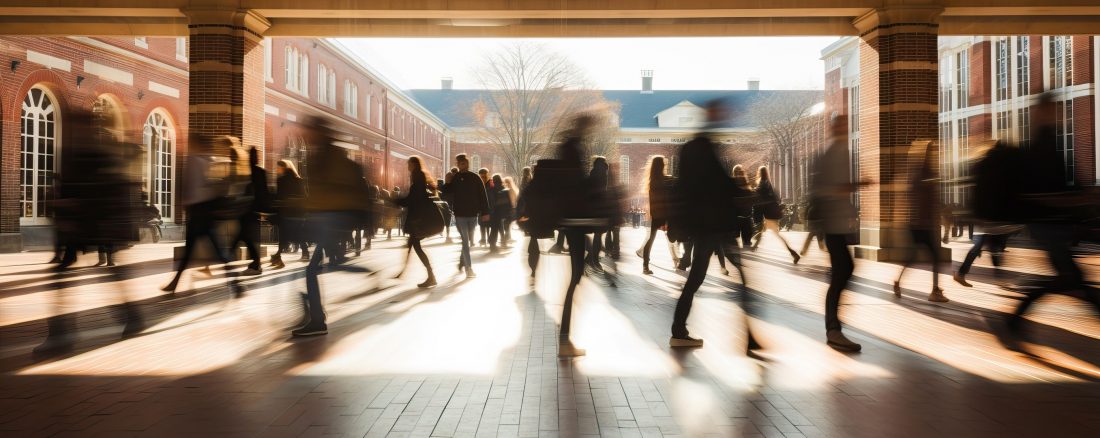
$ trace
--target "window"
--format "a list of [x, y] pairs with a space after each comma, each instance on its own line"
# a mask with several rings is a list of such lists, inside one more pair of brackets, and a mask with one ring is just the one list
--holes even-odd
[[490, 173], [502, 173], [504, 166], [503, 159], [498, 155], [493, 155], [493, 162], [491, 170], [490, 168]]
[[335, 89], [336, 85], [335, 72], [323, 64], [318, 64], [318, 78], [317, 94], [318, 102], [330, 107], [335, 107]]
[[51, 99], [43, 89], [33, 87], [22, 102], [21, 123], [21, 197], [20, 202], [22, 223], [30, 224], [41, 223], [42, 219], [51, 216], [50, 202], [54, 196], [54, 180], [57, 162], [57, 113]]
[[1007, 100], [1009, 96], [1009, 65], [1009, 40], [1006, 38], [1001, 38], [996, 41], [996, 66], [995, 70], [996, 78], [996, 101]]
[[1027, 149], [1030, 145], [1030, 107], [1019, 108], [1017, 115], [1017, 142], [1021, 148]]
[[147, 37], [135, 37], [134, 40], [135, 45], [142, 48], [148, 49], [148, 44]]
[[1065, 181], [1071, 185], [1074, 181], [1075, 160], [1074, 153], [1074, 135], [1073, 112], [1073, 105], [1072, 100], [1067, 100], [1056, 103], [1055, 125], [1056, 129], [1056, 150], [1063, 160]]
[[370, 94], [368, 88], [368, 94], [366, 95], [365, 114], [365, 120], [369, 126], [373, 121], [371, 117], [372, 95]]
[[1049, 53], [1050, 57], [1050, 64], [1049, 68], [1051, 89], [1056, 89], [1072, 85], [1072, 36], [1052, 36], [1050, 39]]
[[654, 143], [660, 143], [661, 141], [661, 139], [659, 138], [651, 138], [650, 137], [649, 142]]
[[176, 59], [182, 61], [186, 61], [188, 57], [188, 41], [187, 37], [176, 37]]
[[1016, 60], [1017, 64], [1016, 69], [1017, 73], [1016, 88], [1016, 96], [1025, 96], [1030, 94], [1030, 42], [1028, 36], [1018, 36], [1016, 39], [1017, 53]]
[[160, 111], [154, 111], [147, 119], [144, 126], [144, 145], [148, 155], [147, 159], [150, 171], [148, 184], [145, 189], [149, 195], [149, 203], [156, 207], [164, 218], [173, 218], [174, 162], [175, 132], [167, 117]]
[[272, 82], [273, 80], [272, 72], [273, 56], [273, 41], [269, 38], [265, 38], [263, 42], [264, 48], [264, 64], [265, 78], [266, 82]]
[[859, 101], [859, 86], [852, 86], [849, 91], [849, 102], [848, 115], [849, 133], [852, 134], [858, 133], [860, 128], [859, 121], [859, 112], [860, 108]]
[[1007, 111], [1000, 111], [996, 113], [997, 129], [997, 138], [1003, 140], [1009, 140], [1012, 134], [1011, 117], [1011, 112], [1006, 110]]
[[619, 142], [624, 143], [628, 143], [632, 142], [632, 138], [626, 137], [624, 137], [619, 139]]
[[956, 108], [964, 108], [968, 106], [969, 78], [969, 62], [967, 48], [958, 52], [955, 56], [955, 80], [957, 96], [956, 97]]
[[[969, 176], [969, 166], [968, 166], [970, 154], [969, 147], [969, 125], [967, 119], [962, 119], [958, 121], [958, 137], [957, 144], [958, 154], [955, 169], [955, 174], [962, 178]], [[969, 205], [969, 198], [965, 189], [957, 183], [952, 184], [956, 186], [957, 203], [958, 202], [964, 205]]]
[[480, 168], [481, 170], [481, 160], [479, 156], [475, 154], [470, 157], [471, 170], [470, 168], [470, 170], [476, 173]]
[[677, 158], [675, 154], [670, 154], [668, 161], [669, 176], [678, 176], [678, 164]]
[[349, 80], [345, 80], [344, 85], [344, 113], [350, 116], [357, 118], [358, 114], [357, 108], [358, 98], [358, 92], [357, 85], [353, 83]]
[[955, 86], [953, 70], [954, 56], [944, 56], [940, 62], [940, 85], [939, 106], [941, 112], [950, 111], [954, 109], [952, 96], [955, 91]]
[[285, 85], [288, 90], [296, 92], [301, 95], [308, 96], [309, 62], [308, 55], [302, 54], [295, 48], [290, 46], [286, 46], [285, 51], [285, 73], [286, 83]]
[[630, 174], [631, 170], [630, 163], [630, 157], [626, 155], [621, 155], [620, 157], [619, 170], [618, 175], [620, 184], [626, 186], [630, 184]]
[[676, 138], [672, 138], [671, 141], [673, 143], [686, 143], [687, 141], [687, 139], [683, 137], [680, 137]]

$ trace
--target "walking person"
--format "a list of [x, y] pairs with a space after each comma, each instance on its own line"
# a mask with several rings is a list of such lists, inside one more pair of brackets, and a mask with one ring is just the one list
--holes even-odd
[[460, 154], [455, 157], [458, 171], [444, 187], [442, 191], [452, 199], [454, 216], [462, 244], [462, 248], [458, 265], [459, 271], [465, 271], [467, 278], [475, 278], [476, 274], [472, 268], [471, 249], [474, 228], [480, 220], [488, 221], [490, 210], [483, 180], [476, 174], [469, 170], [470, 163], [468, 157], [464, 154]]
[[428, 172], [424, 167], [419, 156], [411, 156], [408, 160], [407, 166], [410, 173], [410, 185], [408, 195], [396, 201], [401, 206], [406, 209], [405, 232], [408, 236], [408, 250], [401, 271], [395, 278], [401, 276], [408, 264], [408, 260], [411, 252], [415, 252], [427, 271], [427, 279], [418, 285], [419, 289], [435, 287], [437, 283], [430, 261], [421, 244], [422, 239], [442, 232], [444, 220], [433, 200], [436, 186]]
[[848, 339], [843, 333], [839, 313], [840, 298], [854, 271], [854, 262], [847, 246], [858, 241], [858, 231], [855, 227], [858, 215], [851, 201], [852, 194], [862, 185], [870, 185], [869, 181], [851, 182], [850, 161], [847, 140], [847, 121], [845, 117], [834, 115], [831, 124], [829, 145], [815, 165], [813, 177], [813, 201], [816, 209], [821, 212], [822, 228], [831, 263], [830, 278], [825, 300], [825, 319], [827, 344], [837, 350], [855, 352], [861, 350], [861, 345]]
[[274, 197], [274, 205], [277, 212], [274, 223], [279, 237], [279, 243], [276, 253], [271, 256], [271, 263], [276, 270], [285, 267], [282, 257], [282, 252], [288, 250], [292, 243], [298, 245], [302, 252], [302, 257], [308, 260], [308, 245], [304, 239], [305, 215], [304, 205], [305, 197], [305, 189], [303, 181], [295, 166], [291, 161], [284, 159], [278, 161], [276, 167], [276, 191]]
[[[644, 245], [637, 253], [643, 260], [643, 274], [652, 276], [653, 272], [650, 268], [650, 259], [652, 247], [658, 231], [667, 228], [669, 212], [669, 200], [672, 188], [672, 179], [666, 172], [665, 156], [652, 156], [649, 161], [644, 186], [648, 196], [650, 216], [649, 236]], [[670, 254], [676, 255], [671, 241], [669, 247]]]
[[316, 246], [306, 269], [306, 292], [303, 325], [291, 331], [293, 336], [311, 336], [327, 334], [326, 317], [321, 296], [319, 278], [326, 252], [333, 261], [338, 260], [339, 242], [358, 221], [365, 194], [360, 192], [363, 178], [362, 168], [348, 158], [343, 150], [333, 144], [334, 134], [317, 118], [311, 117], [307, 121], [309, 140], [312, 149], [309, 157], [310, 171], [306, 178], [308, 196], [305, 203], [308, 213], [308, 226]]
[[792, 257], [794, 265], [799, 262], [800, 255], [793, 250], [780, 232], [779, 221], [783, 216], [780, 200], [771, 183], [767, 167], [761, 166], [758, 171], [758, 183], [755, 191], [758, 203], [753, 207], [754, 213], [758, 211], [761, 220], [760, 229], [751, 247], [756, 250], [766, 231], [771, 231], [778, 237]]
[[934, 159], [937, 152], [930, 142], [914, 151], [915, 155], [919, 156], [920, 164], [913, 176], [910, 185], [910, 198], [913, 202], [911, 219], [909, 225], [911, 242], [904, 261], [893, 288], [896, 297], [901, 297], [901, 280], [906, 270], [915, 260], [918, 247], [924, 248], [931, 258], [932, 266], [932, 289], [927, 299], [933, 302], [945, 303], [950, 300], [943, 295], [943, 289], [939, 287], [940, 248], [939, 243], [940, 218], [939, 185], [936, 177]]
[[[492, 232], [495, 228], [492, 224], [492, 211], [494, 203], [489, 201], [489, 218], [478, 221], [478, 227], [480, 234], [479, 246], [484, 246], [491, 241], [490, 236]], [[495, 192], [489, 172], [487, 168], [480, 168], [477, 173], [484, 187], [487, 199], [491, 200], [495, 199]], [[492, 249], [495, 250], [495, 241]]]
[[[971, 173], [974, 179], [973, 196], [970, 203], [978, 223], [973, 244], [953, 278], [958, 283], [966, 287], [973, 286], [965, 279], [973, 263], [980, 255], [983, 248], [990, 252], [995, 267], [1000, 266], [1009, 236], [1023, 229], [1022, 225], [1012, 224], [1022, 219], [1021, 193], [1025, 184], [1026, 170], [1022, 168], [1024, 161], [1020, 150], [1004, 141], [997, 141], [974, 166]], [[1000, 272], [995, 270], [995, 275]]]
[[488, 193], [491, 209], [490, 243], [491, 251], [497, 251], [497, 246], [499, 241], [500, 247], [507, 247], [508, 243], [505, 237], [504, 227], [505, 223], [511, 224], [511, 215], [514, 214], [514, 204], [512, 198], [512, 192], [505, 187], [503, 178], [498, 174], [493, 174], [492, 179], [493, 189]]
[[[732, 244], [738, 223], [737, 217], [751, 212], [752, 198], [737, 197], [737, 185], [723, 167], [717, 156], [718, 144], [711, 136], [711, 131], [725, 123], [729, 114], [727, 106], [719, 99], [706, 104], [707, 129], [682, 146], [679, 159], [681, 172], [673, 191], [676, 205], [675, 213], [670, 219], [669, 228], [678, 228], [691, 239], [693, 256], [689, 272], [676, 306], [671, 329], [670, 347], [703, 347], [703, 340], [690, 336], [687, 323], [695, 294], [705, 279], [711, 258], [721, 247], [725, 247], [723, 255], [734, 253], [738, 251]], [[746, 279], [742, 277], [741, 299], [746, 313], [752, 312]], [[751, 351], [761, 348], [750, 332], [746, 318], [747, 349]], [[739, 265], [740, 259], [731, 257], [729, 261]]]
[[807, 228], [807, 234], [799, 255], [804, 257], [807, 253], [813, 240], [817, 238], [819, 249], [825, 251], [824, 233], [822, 229], [822, 222], [820, 212], [811, 201], [805, 210], [805, 221]]
[[512, 177], [506, 177], [502, 179], [503, 187], [503, 191], [506, 195], [507, 204], [503, 199], [497, 205], [505, 208], [505, 212], [501, 215], [502, 245], [506, 247], [510, 246], [514, 241], [511, 235], [512, 227], [516, 217], [516, 213], [515, 208], [518, 201], [518, 191], [516, 185]]
[[[181, 203], [185, 206], [188, 219], [185, 232], [184, 253], [177, 265], [176, 273], [170, 282], [160, 289], [173, 294], [183, 273], [191, 262], [200, 238], [208, 239], [215, 257], [223, 264], [228, 264], [229, 260], [217, 240], [215, 227], [216, 223], [215, 212], [226, 193], [225, 182], [214, 177], [211, 171], [214, 164], [217, 159], [214, 154], [214, 146], [210, 140], [196, 138], [189, 142], [190, 152], [188, 156]], [[235, 137], [223, 136], [213, 140], [222, 150], [230, 150], [238, 141]]]
[[260, 214], [270, 212], [270, 194], [267, 184], [267, 175], [265, 170], [259, 166], [258, 150], [252, 146], [248, 151], [249, 161], [249, 182], [244, 193], [251, 201], [238, 220], [238, 235], [230, 246], [235, 249], [237, 243], [243, 242], [252, 261], [240, 275], [253, 276], [262, 274], [261, 263], [261, 258], [259, 250]]
[[538, 196], [536, 191], [531, 188], [538, 188], [534, 183], [534, 172], [528, 167], [524, 167], [521, 189], [518, 195], [516, 211], [517, 221], [520, 227], [528, 236], [528, 265], [531, 271], [529, 281], [532, 287], [535, 283], [537, 269], [541, 255], [538, 240], [545, 238], [553, 238], [557, 223], [549, 219], [554, 215], [545, 210], [555, 208], [551, 200], [546, 196]]

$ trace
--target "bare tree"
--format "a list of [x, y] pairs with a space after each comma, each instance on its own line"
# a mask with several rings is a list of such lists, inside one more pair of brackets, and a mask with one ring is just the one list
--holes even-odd
[[545, 147], [558, 139], [563, 131], [568, 128], [570, 114], [603, 105], [602, 95], [590, 89], [582, 70], [563, 56], [537, 44], [519, 43], [505, 46], [494, 52], [486, 54], [481, 64], [474, 73], [482, 89], [487, 90], [480, 101], [470, 109], [474, 120], [478, 122], [477, 135], [484, 141], [495, 146], [504, 157], [508, 174], [517, 175]]
[[755, 100], [750, 107], [751, 115], [755, 125], [761, 128], [767, 135], [770, 142], [773, 161], [782, 168], [772, 169], [774, 177], [779, 176], [777, 183], [781, 190], [787, 190], [793, 186], [793, 161], [794, 152], [803, 136], [803, 131], [808, 128], [808, 122], [815, 106], [822, 102], [821, 92], [786, 91], [763, 94]]

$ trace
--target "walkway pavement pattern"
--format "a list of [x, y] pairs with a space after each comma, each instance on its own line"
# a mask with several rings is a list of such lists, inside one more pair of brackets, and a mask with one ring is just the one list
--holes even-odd
[[[382, 242], [349, 263], [382, 271], [375, 275], [335, 270], [321, 276], [331, 329], [326, 337], [291, 339], [287, 330], [299, 320], [303, 263], [244, 280], [245, 296], [234, 300], [217, 268], [211, 278], [192, 270], [174, 297], [157, 290], [169, 278], [171, 245], [140, 245], [119, 257], [134, 267], [127, 280], [114, 279], [87, 254], [76, 271], [61, 279], [51, 276], [44, 253], [0, 255], [0, 436], [416, 436], [456, 437], [641, 436], [825, 436], [848, 437], [999, 436], [1095, 436], [1100, 424], [1100, 323], [1087, 307], [1069, 297], [1055, 296], [1035, 306], [1024, 339], [1009, 339], [1000, 327], [1019, 295], [1000, 289], [983, 259], [969, 277], [976, 287], [966, 289], [943, 277], [950, 303], [936, 304], [923, 300], [931, 286], [927, 269], [907, 272], [902, 299], [892, 294], [896, 265], [857, 260], [856, 279], [844, 298], [842, 313], [850, 337], [864, 345], [862, 354], [845, 355], [825, 347], [822, 312], [827, 268], [826, 255], [815, 251], [796, 267], [769, 241], [746, 259], [750, 290], [761, 300], [761, 312], [751, 323], [765, 349], [763, 361], [744, 357], [744, 332], [735, 277], [722, 276], [715, 263], [688, 322], [694, 334], [707, 340], [704, 349], [680, 350], [667, 347], [673, 306], [684, 278], [671, 269], [667, 252], [655, 250], [655, 276], [643, 276], [634, 252], [644, 233], [626, 228], [617, 288], [586, 279], [578, 293], [573, 331], [576, 344], [589, 350], [585, 358], [558, 360], [556, 326], [568, 272], [567, 257], [545, 255], [534, 286], [528, 286], [525, 245], [496, 256], [480, 250], [474, 258], [480, 277], [469, 281], [454, 272], [458, 248], [434, 238], [428, 248], [440, 278], [440, 286], [426, 291], [414, 287], [425, 275], [416, 262], [401, 281], [387, 279], [404, 253], [399, 241]], [[30, 351], [45, 338], [47, 317], [63, 312], [74, 315], [81, 334], [75, 350], [57, 358], [36, 359]], [[149, 327], [136, 337], [122, 338], [112, 310], [122, 296], [138, 305]], [[1013, 249], [1009, 269], [1020, 275], [1046, 272], [1042, 257], [1029, 249]], [[956, 261], [965, 245], [955, 244]]]

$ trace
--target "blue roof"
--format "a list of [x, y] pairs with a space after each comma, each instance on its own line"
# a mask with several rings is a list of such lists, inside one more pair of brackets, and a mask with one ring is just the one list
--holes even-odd
[[[820, 99], [824, 97], [821, 90], [655, 90], [651, 93], [642, 93], [638, 90], [601, 90], [602, 94], [607, 101], [620, 103], [621, 107], [620, 112], [620, 128], [658, 128], [657, 114], [686, 100], [702, 108], [709, 100], [724, 98], [732, 111], [730, 127], [735, 128], [753, 127], [747, 110], [756, 99], [776, 97], [787, 95], [811, 95]], [[474, 126], [476, 122], [472, 119], [470, 108], [487, 94], [487, 90], [463, 90], [416, 89], [407, 91], [416, 101], [452, 127]]]

